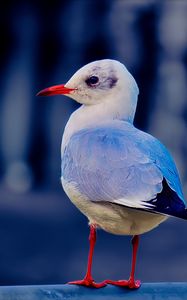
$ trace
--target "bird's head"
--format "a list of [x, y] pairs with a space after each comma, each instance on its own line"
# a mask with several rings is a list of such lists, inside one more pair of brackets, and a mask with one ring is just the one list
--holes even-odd
[[94, 105], [98, 103], [105, 102], [110, 100], [115, 101], [115, 99], [120, 98], [125, 102], [127, 98], [133, 100], [137, 101], [138, 87], [132, 75], [131, 75], [123, 64], [115, 60], [105, 59], [103, 60], [95, 61], [88, 64], [83, 67], [76, 72], [65, 85], [58, 85], [47, 88], [41, 91], [36, 95], [41, 96], [65, 95], [72, 98], [78, 102], [82, 104], [89, 105]]

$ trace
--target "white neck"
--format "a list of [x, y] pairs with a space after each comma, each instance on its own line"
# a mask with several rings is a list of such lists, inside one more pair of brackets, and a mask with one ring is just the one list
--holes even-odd
[[115, 120], [119, 120], [128, 121], [129, 123], [133, 123], [136, 108], [137, 100], [137, 96], [134, 100], [131, 93], [131, 97], [126, 98], [125, 100], [121, 98], [117, 99], [117, 97], [112, 99], [107, 99], [95, 105], [83, 105], [78, 109], [71, 115], [65, 128], [62, 143], [61, 151], [63, 152], [64, 148], [73, 134], [78, 131], [85, 128], [101, 125], [101, 124]]

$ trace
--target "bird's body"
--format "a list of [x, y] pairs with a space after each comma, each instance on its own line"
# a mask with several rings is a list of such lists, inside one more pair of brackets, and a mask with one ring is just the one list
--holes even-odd
[[[65, 86], [61, 85], [43, 90], [39, 95], [66, 94], [83, 105], [72, 114], [66, 126], [63, 137], [61, 150], [62, 160], [62, 184], [66, 193], [74, 204], [88, 217], [91, 229], [90, 238], [90, 252], [87, 273], [85, 279], [73, 283], [100, 287], [108, 283], [137, 288], [141, 284], [134, 281], [134, 274], [137, 248], [138, 244], [138, 235], [149, 231], [171, 216], [187, 219], [186, 206], [182, 191], [179, 176], [174, 161], [165, 147], [154, 137], [134, 127], [133, 122], [137, 102], [138, 90], [137, 84], [132, 76], [122, 64], [113, 60], [101, 60], [89, 64], [77, 71]], [[113, 234], [126, 235], [133, 235], [133, 258], [131, 275], [129, 281], [106, 281], [100, 284], [95, 284], [91, 276], [91, 263], [95, 238], [95, 227], [99, 227]]]
[[[154, 170], [150, 169], [150, 163], [151, 157], [143, 155], [130, 145], [136, 143], [133, 135], [137, 135], [138, 143], [142, 143], [145, 138], [150, 139], [151, 137], [135, 128], [129, 123], [122, 121], [102, 122], [95, 127], [90, 124], [86, 131], [84, 129], [80, 129], [76, 123], [77, 116], [71, 118], [65, 130], [64, 137], [62, 144], [62, 184], [65, 191], [71, 200], [88, 218], [90, 222], [111, 233], [116, 234], [132, 235], [141, 234], [152, 229], [167, 218], [167, 216], [134, 209], [138, 207], [144, 209], [139, 202], [147, 196], [146, 186], [150, 187], [151, 191], [150, 200], [155, 199], [156, 191], [160, 192], [162, 188], [162, 182], [163, 178], [158, 169]], [[138, 191], [134, 188], [137, 178], [134, 178], [134, 164], [136, 164], [139, 178], [138, 179], [140, 183], [145, 173], [143, 185], [141, 183]], [[160, 176], [157, 181], [151, 177], [147, 178], [146, 170], [141, 169], [145, 167], [149, 168], [147, 172], [157, 172]], [[122, 145], [125, 151], [120, 152], [120, 139], [123, 139], [124, 144]], [[74, 131], [72, 131], [72, 123], [73, 123]], [[141, 162], [137, 161], [141, 156]], [[117, 130], [119, 136], [115, 135]], [[127, 205], [124, 205], [125, 201], [125, 196]], [[115, 152], [110, 154], [111, 150]], [[151, 151], [151, 148], [146, 151]]]

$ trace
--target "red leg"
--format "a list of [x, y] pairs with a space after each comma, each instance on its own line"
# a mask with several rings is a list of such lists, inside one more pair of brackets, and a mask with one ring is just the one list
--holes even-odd
[[88, 262], [86, 275], [85, 276], [83, 280], [74, 281], [70, 282], [67, 283], [72, 284], [74, 284], [81, 285], [89, 287], [100, 288], [106, 286], [107, 284], [106, 282], [96, 283], [94, 281], [91, 274], [92, 267], [92, 263], [94, 248], [96, 241], [96, 226], [95, 226], [91, 224], [90, 227], [90, 236], [89, 234], [90, 248], [88, 258]]
[[138, 247], [139, 243], [139, 236], [137, 235], [135, 235], [132, 239], [133, 252], [132, 255], [132, 264], [130, 276], [128, 280], [120, 280], [116, 281], [110, 280], [105, 280], [106, 283], [123, 287], [127, 287], [131, 289], [135, 289], [140, 287], [141, 283], [139, 280], [134, 281], [136, 280], [134, 278], [135, 272], [136, 260]]

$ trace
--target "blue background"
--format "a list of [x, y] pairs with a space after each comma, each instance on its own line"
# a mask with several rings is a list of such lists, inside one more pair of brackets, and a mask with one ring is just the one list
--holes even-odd
[[[88, 248], [88, 227], [87, 220], [71, 203], [64, 194], [60, 184], [60, 147], [63, 130], [70, 115], [78, 106], [74, 101], [64, 97], [36, 98], [35, 94], [41, 89], [56, 84], [65, 83], [75, 71], [85, 64], [96, 59], [109, 58], [117, 59], [124, 63], [136, 79], [140, 89], [139, 100], [135, 123], [140, 128], [149, 132], [157, 137], [170, 149], [180, 172], [184, 193], [187, 196], [187, 75], [187, 2], [180, 0], [165, 1], [143, 0], [84, 0], [22, 1], [2, 1], [0, 12], [0, 34], [1, 38], [0, 55], [0, 231], [0, 285], [65, 283], [69, 280], [81, 279], [85, 272]], [[136, 276], [144, 281], [187, 281], [187, 225], [185, 221], [172, 218], [154, 230], [141, 237]], [[96, 280], [126, 278], [130, 270], [131, 252], [130, 237], [114, 236], [99, 230], [94, 260], [93, 274]]]

